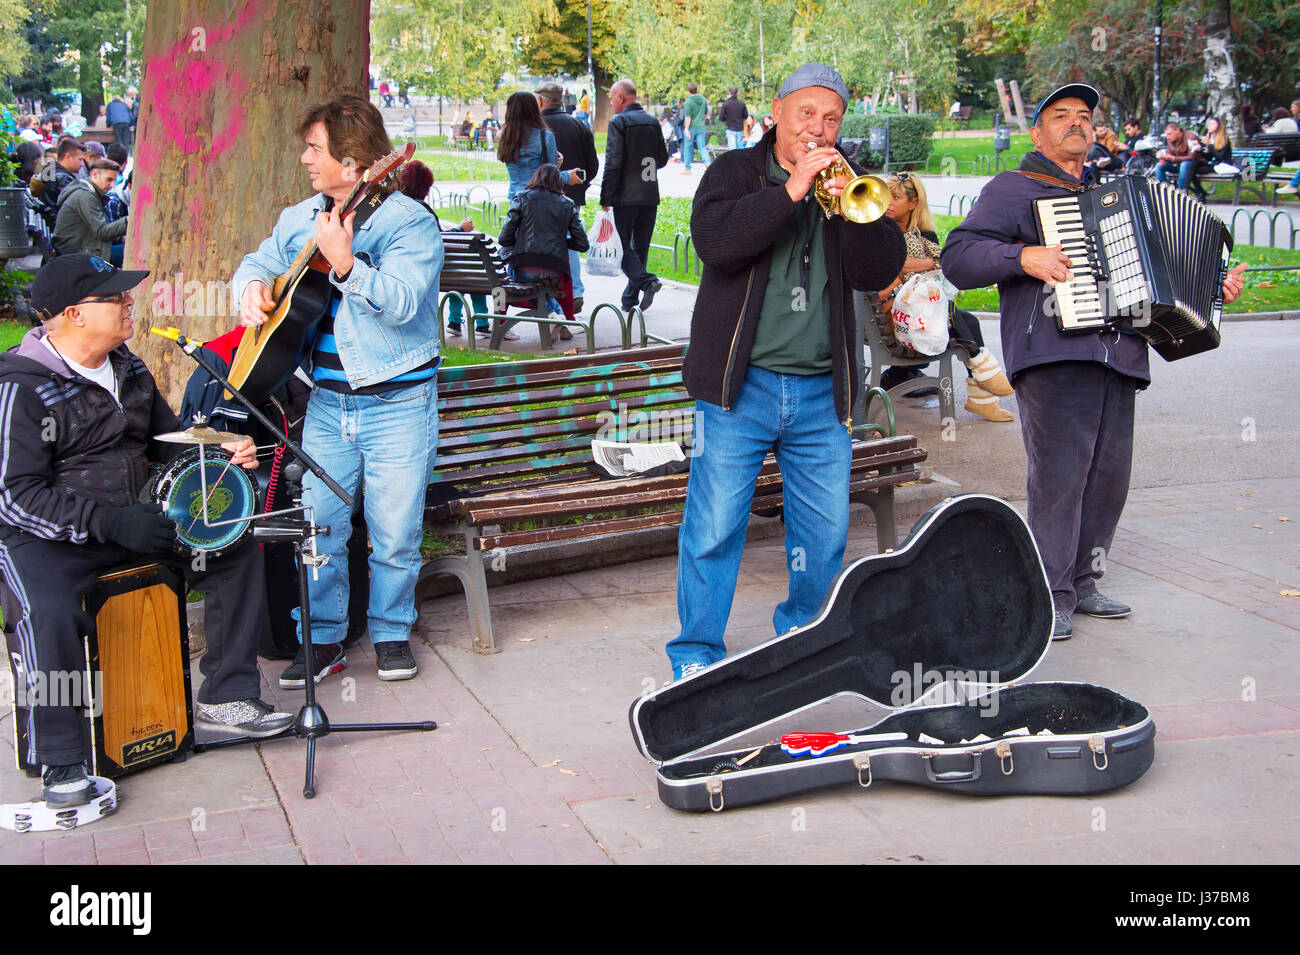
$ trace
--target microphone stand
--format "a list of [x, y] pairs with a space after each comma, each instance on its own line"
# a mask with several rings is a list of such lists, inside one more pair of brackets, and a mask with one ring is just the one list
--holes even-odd
[[[254, 527], [254, 537], [266, 541], [292, 542], [298, 566], [301, 639], [305, 668], [305, 700], [296, 717], [293, 728], [294, 735], [307, 742], [303, 796], [309, 799], [315, 796], [315, 742], [334, 732], [400, 731], [405, 730], [433, 731], [438, 727], [435, 721], [356, 724], [331, 724], [315, 695], [315, 653], [311, 642], [310, 601], [306, 569], [310, 566], [314, 580], [319, 568], [330, 559], [316, 552], [316, 534], [330, 534], [330, 528], [316, 525], [311, 508], [302, 505], [300, 481], [305, 469], [310, 469], [345, 505], [352, 506], [353, 498], [316, 462], [199, 352], [200, 344], [183, 336], [175, 329], [150, 329], [155, 333], [176, 341], [180, 348], [253, 414], [255, 418], [290, 449], [297, 460], [284, 468], [285, 485], [297, 488], [298, 493], [290, 498], [306, 516], [306, 520], [277, 519]], [[266, 738], [243, 737], [194, 745], [196, 751], [260, 741]], [[256, 515], [245, 520], [251, 523], [263, 519]], [[207, 466], [200, 455], [200, 474]]]

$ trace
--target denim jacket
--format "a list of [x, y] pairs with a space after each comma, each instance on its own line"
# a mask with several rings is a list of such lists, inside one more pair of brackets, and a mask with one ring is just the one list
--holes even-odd
[[[330, 272], [329, 281], [343, 294], [333, 329], [339, 353], [349, 384], [355, 388], [381, 383], [428, 362], [439, 353], [436, 315], [440, 272], [444, 261], [443, 244], [436, 219], [423, 205], [397, 192], [384, 201], [356, 232], [353, 239], [354, 266], [345, 282]], [[233, 278], [233, 294], [238, 302], [248, 281], [261, 280], [270, 287], [277, 276], [284, 273], [315, 232], [314, 217], [324, 208], [325, 196], [318, 194], [283, 211], [270, 237], [243, 259]]]
[[[527, 184], [540, 166], [546, 163], [557, 165], [557, 147], [554, 134], [550, 129], [542, 130], [530, 129], [519, 149], [516, 163], [506, 163], [509, 178], [507, 199], [512, 200], [526, 188]], [[574, 182], [569, 171], [561, 171], [560, 176], [562, 184], [569, 185]]]

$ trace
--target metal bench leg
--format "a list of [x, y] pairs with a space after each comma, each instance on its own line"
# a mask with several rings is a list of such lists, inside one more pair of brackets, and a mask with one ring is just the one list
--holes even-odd
[[893, 487], [884, 487], [863, 496], [873, 513], [877, 526], [878, 553], [884, 553], [895, 548], [897, 544], [897, 534]]
[[947, 427], [950, 422], [955, 422], [955, 406], [952, 352], [947, 350], [940, 361], [941, 375], [939, 386], [939, 390], [941, 413], [941, 426]]
[[426, 562], [421, 569], [417, 583], [417, 589], [421, 582], [441, 573], [451, 574], [460, 580], [466, 597], [469, 627], [474, 649], [482, 654], [500, 652], [495, 646], [492, 631], [486, 573], [485, 554], [475, 546], [481, 535], [480, 529], [475, 527], [463, 527], [467, 551], [466, 556], [448, 555]]

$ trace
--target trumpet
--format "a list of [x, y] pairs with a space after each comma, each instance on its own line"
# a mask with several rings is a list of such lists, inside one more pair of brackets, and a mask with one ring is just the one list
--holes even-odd
[[[837, 161], [816, 175], [812, 192], [829, 220], [835, 214], [857, 223], [870, 223], [884, 215], [891, 200], [890, 190], [883, 179], [869, 175], [857, 176], [843, 155], [837, 151]], [[828, 184], [840, 176], [844, 176], [848, 181], [839, 197], [831, 195], [827, 188]], [[806, 146], [810, 150], [818, 147], [816, 143], [810, 141]]]

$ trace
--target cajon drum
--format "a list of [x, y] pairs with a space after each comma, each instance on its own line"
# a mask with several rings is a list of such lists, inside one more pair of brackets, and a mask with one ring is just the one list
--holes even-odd
[[[81, 677], [90, 703], [85, 712], [92, 741], [90, 773], [112, 779], [165, 760], [184, 759], [193, 748], [194, 740], [184, 579], [175, 571], [157, 562], [111, 569], [99, 577], [84, 606], [96, 619], [96, 633], [85, 639], [85, 669]], [[27, 764], [27, 716], [21, 693], [15, 691], [15, 743], [19, 769], [32, 773], [41, 769]], [[6, 621], [6, 636], [10, 641], [10, 656], [16, 691], [23, 683], [10, 627]]]

